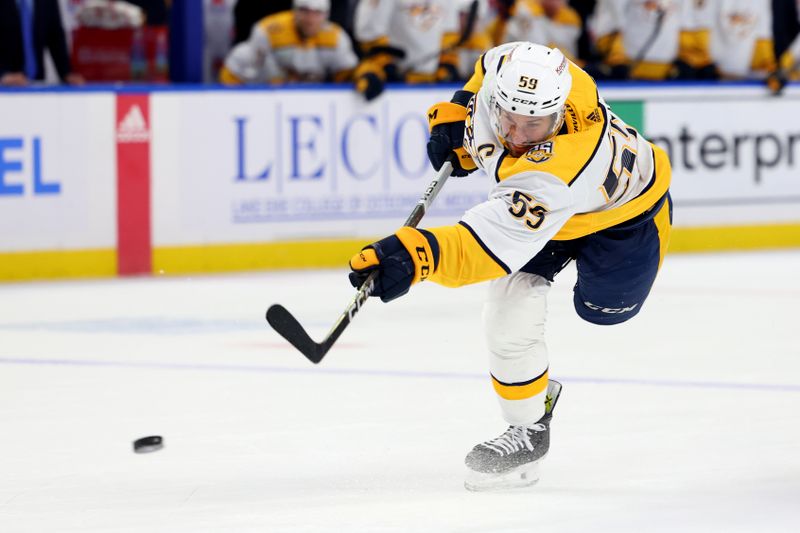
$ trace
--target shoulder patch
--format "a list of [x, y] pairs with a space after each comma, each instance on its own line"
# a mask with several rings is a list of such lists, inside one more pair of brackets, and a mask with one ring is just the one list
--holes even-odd
[[526, 159], [534, 163], [541, 163], [549, 160], [553, 155], [553, 141], [548, 141], [533, 146], [525, 155]]

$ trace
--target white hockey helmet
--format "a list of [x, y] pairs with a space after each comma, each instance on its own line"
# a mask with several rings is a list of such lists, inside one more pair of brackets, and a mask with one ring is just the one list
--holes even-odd
[[330, 0], [293, 0], [293, 8], [305, 8], [310, 10], [326, 12], [326, 13], [330, 11]]
[[[500, 140], [515, 152], [524, 152], [523, 148], [540, 143], [556, 135], [563, 123], [565, 106], [572, 84], [568, 61], [560, 50], [524, 41], [512, 49], [500, 67], [492, 87], [490, 99], [492, 125]], [[519, 127], [528, 124], [527, 130]]]

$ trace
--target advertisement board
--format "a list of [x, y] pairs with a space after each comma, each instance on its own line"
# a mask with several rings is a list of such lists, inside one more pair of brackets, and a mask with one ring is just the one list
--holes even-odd
[[42, 94], [16, 93], [3, 95], [0, 99], [0, 237], [0, 279], [24, 279], [47, 277], [113, 275], [115, 271], [116, 223], [116, 171], [114, 149], [114, 94]]
[[[229, 93], [161, 94], [152, 95], [153, 139], [154, 245], [267, 241], [279, 239], [354, 237], [370, 237], [393, 230], [406, 218], [433, 176], [425, 149], [427, 130], [425, 111], [433, 103], [448, 96], [444, 90], [399, 91], [368, 105], [351, 91], [289, 91]], [[488, 178], [476, 174], [471, 178], [451, 180], [426, 219], [426, 224], [454, 222], [466, 209], [486, 198], [491, 185]]]
[[800, 100], [740, 97], [714, 101], [658, 101], [645, 103], [646, 133], [649, 139], [667, 150], [673, 167], [672, 195], [675, 202], [676, 227], [715, 225], [743, 225], [757, 223], [770, 223], [800, 220]]
[[[450, 98], [453, 87], [393, 87], [375, 101], [367, 104], [347, 86], [267, 89], [161, 88], [8, 91], [0, 94], [0, 280], [59, 276], [132, 274], [163, 271], [169, 273], [286, 267], [341, 265], [357, 246], [394, 231], [405, 219], [433, 176], [425, 151], [427, 132], [425, 112], [432, 103]], [[672, 250], [699, 250], [800, 245], [800, 87], [789, 87], [782, 98], [769, 97], [761, 87], [602, 88], [602, 93], [615, 112], [669, 152], [673, 168], [672, 195], [675, 207]], [[484, 200], [495, 182], [478, 171], [467, 178], [450, 179], [423, 222], [424, 227], [455, 223], [465, 210]]]
[[0, 99], [0, 214], [0, 252], [64, 249], [113, 248], [116, 243], [116, 160], [114, 152], [114, 94], [40, 94], [20, 93], [3, 95]]
[[[432, 174], [425, 155], [426, 126], [424, 112], [432, 102], [450, 97], [448, 89], [397, 90], [369, 105], [347, 90], [327, 90], [176, 94], [153, 94], [155, 149], [153, 174], [155, 193], [154, 245], [168, 245], [208, 242], [242, 242], [280, 239], [373, 236], [390, 231], [404, 219]], [[787, 101], [744, 96], [719, 102], [671, 101], [663, 96], [652, 101], [633, 100], [612, 90], [607, 93], [615, 112], [643, 130], [646, 136], [669, 151], [673, 165], [672, 196], [676, 206], [675, 227], [785, 222], [799, 219], [800, 185], [800, 120], [789, 120]], [[463, 211], [486, 197], [492, 183], [478, 172], [469, 178], [450, 181], [426, 221], [427, 225], [456, 221]]]

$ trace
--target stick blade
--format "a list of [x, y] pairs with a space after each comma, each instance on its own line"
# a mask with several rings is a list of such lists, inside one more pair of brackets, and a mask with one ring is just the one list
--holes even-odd
[[296, 319], [286, 308], [279, 304], [275, 304], [270, 306], [266, 313], [266, 319], [273, 329], [277, 332], [296, 348], [308, 359], [314, 364], [318, 364], [322, 359], [327, 351], [323, 345], [315, 342], [306, 332], [299, 322]]

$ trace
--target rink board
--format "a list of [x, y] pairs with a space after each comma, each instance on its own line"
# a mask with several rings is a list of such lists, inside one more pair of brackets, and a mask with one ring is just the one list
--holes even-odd
[[[425, 152], [426, 127], [424, 112], [433, 102], [449, 98], [452, 87], [392, 88], [386, 95], [367, 105], [348, 88], [314, 87], [263, 90], [194, 87], [180, 90], [162, 88], [0, 91], [0, 227], [0, 280], [161, 272], [168, 273], [333, 266], [343, 265], [358, 246], [391, 232], [405, 219], [432, 176]], [[800, 87], [792, 86], [782, 98], [773, 98], [757, 85], [667, 87], [638, 85], [605, 87], [601, 91], [617, 113], [670, 153], [673, 169], [672, 195], [676, 209], [671, 251], [699, 251], [800, 246]], [[426, 226], [450, 224], [486, 196], [492, 181], [476, 174], [449, 182], [424, 220]]]

